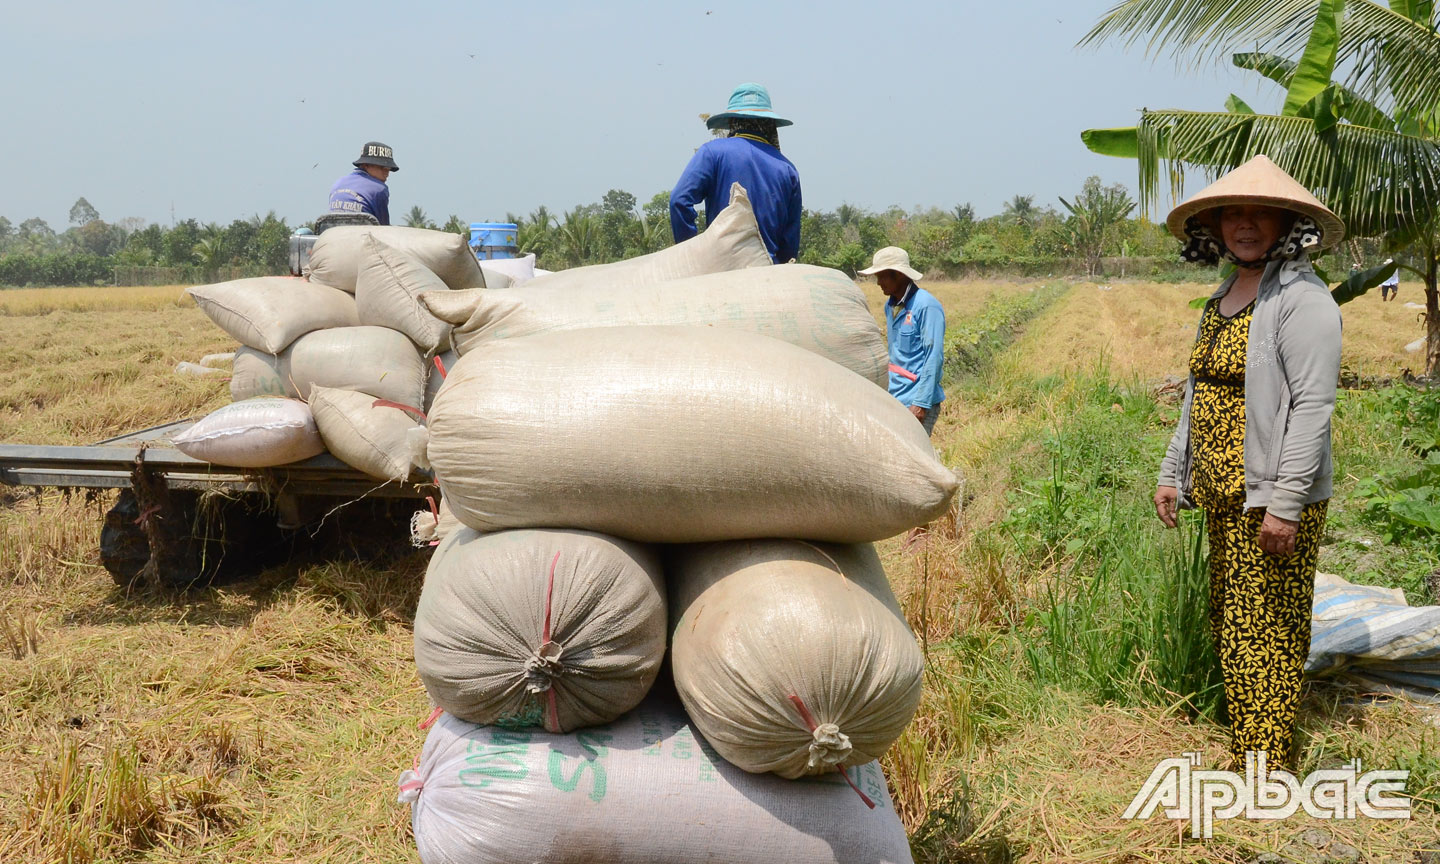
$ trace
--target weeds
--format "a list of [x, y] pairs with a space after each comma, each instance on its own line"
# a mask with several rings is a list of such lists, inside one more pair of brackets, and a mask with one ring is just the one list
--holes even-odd
[[33, 617], [22, 615], [13, 618], [8, 614], [0, 614], [0, 633], [12, 658], [17, 661], [37, 652], [39, 646], [38, 623]]

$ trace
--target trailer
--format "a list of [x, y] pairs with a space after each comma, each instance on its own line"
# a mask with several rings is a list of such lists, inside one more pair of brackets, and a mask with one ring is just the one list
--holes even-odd
[[189, 457], [174, 447], [173, 438], [196, 422], [191, 418], [125, 434], [87, 446], [0, 445], [0, 484], [21, 487], [53, 487], [70, 490], [121, 490], [118, 499], [106, 514], [99, 541], [101, 563], [120, 586], [182, 587], [243, 576], [293, 557], [343, 548], [358, 555], [374, 555], [408, 544], [409, 517], [439, 495], [431, 477], [418, 473], [405, 483], [386, 483], [367, 476], [327, 453], [288, 465], [264, 469], [241, 469], [215, 465]]

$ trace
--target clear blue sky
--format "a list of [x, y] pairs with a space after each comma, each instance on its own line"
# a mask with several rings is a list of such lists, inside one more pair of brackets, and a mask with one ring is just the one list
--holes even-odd
[[1032, 194], [1043, 205], [1076, 191], [1090, 173], [1134, 187], [1134, 163], [1091, 155], [1077, 138], [1082, 128], [1131, 124], [1142, 106], [1218, 110], [1232, 90], [1262, 109], [1282, 98], [1221, 66], [1180, 77], [1169, 59], [1149, 60], [1138, 50], [1074, 48], [1110, 2], [754, 2], [750, 0], [468, 3], [358, 2], [12, 2], [6, 3], [0, 39], [0, 79], [6, 82], [0, 139], [8, 170], [0, 196], [0, 213], [15, 223], [36, 215], [62, 230], [75, 198], [85, 196], [109, 222], [133, 215], [168, 225], [171, 216], [221, 222], [273, 210], [294, 224], [322, 213], [328, 188], [371, 138], [392, 145], [402, 170], [391, 178], [393, 214], [418, 204], [437, 221], [454, 212], [469, 222], [596, 201], [610, 188], [627, 189], [641, 200], [670, 187], [695, 147], [707, 139], [697, 114], [722, 110], [732, 86], [747, 79], [764, 83], [794, 126], [782, 131], [782, 147], [800, 169], [806, 206], [828, 210], [845, 201], [871, 209], [973, 203], [983, 217], [1014, 194]]

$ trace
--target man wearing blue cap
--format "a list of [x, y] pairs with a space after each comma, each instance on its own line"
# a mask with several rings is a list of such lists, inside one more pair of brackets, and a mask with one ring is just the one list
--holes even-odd
[[367, 213], [375, 217], [380, 225], [390, 225], [388, 209], [389, 191], [386, 182], [390, 174], [399, 170], [394, 160], [392, 148], [379, 142], [365, 143], [360, 157], [352, 163], [356, 170], [338, 179], [331, 189], [329, 199], [329, 213]]
[[738, 182], [749, 193], [761, 235], [774, 263], [784, 263], [798, 258], [802, 209], [800, 183], [797, 169], [779, 150], [777, 127], [792, 125], [792, 121], [780, 117], [773, 111], [767, 88], [755, 83], [744, 83], [734, 89], [725, 112], [707, 118], [709, 129], [728, 129], [728, 137], [709, 141], [696, 152], [674, 187], [669, 200], [672, 232], [676, 244], [697, 235], [696, 203], [704, 202], [707, 221], [713, 221], [727, 204], [731, 183]]

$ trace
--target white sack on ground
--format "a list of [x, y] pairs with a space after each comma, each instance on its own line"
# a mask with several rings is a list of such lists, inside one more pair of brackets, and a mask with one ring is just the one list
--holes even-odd
[[272, 354], [278, 354], [302, 334], [324, 328], [353, 326], [359, 323], [354, 298], [342, 291], [294, 277], [258, 277], [189, 288], [187, 292], [207, 316], [239, 343]]
[[423, 400], [425, 387], [425, 360], [408, 337], [397, 331], [375, 325], [321, 330], [303, 336], [281, 355], [280, 372], [282, 379], [303, 396], [308, 396], [313, 386], [356, 390], [404, 405], [419, 408]]
[[[427, 361], [426, 373], [427, 377], [422, 409], [428, 414], [434, 399], [443, 385], [449, 370], [453, 369], [459, 358], [457, 351], [449, 350]], [[438, 359], [445, 372], [436, 366], [435, 359]]]
[[232, 366], [236, 352], [224, 352], [203, 355], [198, 364], [205, 367], [218, 368], [222, 368]]
[[311, 391], [310, 404], [318, 429], [328, 451], [338, 459], [372, 477], [384, 480], [403, 481], [411, 474], [410, 448], [407, 439], [408, 431], [419, 421], [401, 409], [374, 405], [376, 397], [356, 391], [315, 386]]
[[445, 496], [461, 521], [480, 532], [515, 527], [574, 527], [655, 543], [774, 536], [854, 542], [877, 540], [929, 522], [945, 511], [957, 486], [956, 476], [937, 460], [924, 430], [907, 409], [872, 382], [811, 352], [768, 337], [710, 327], [614, 327], [535, 335], [485, 343], [460, 358], [429, 412], [428, 454]]
[[235, 353], [230, 382], [231, 400], [236, 402], [263, 396], [297, 398], [301, 395], [281, 374], [279, 356], [245, 346], [241, 346]]
[[888, 350], [884, 334], [874, 320], [861, 289], [841, 271], [804, 264], [789, 264], [706, 275], [655, 284], [615, 285], [605, 290], [579, 292], [569, 288], [548, 288], [539, 282], [507, 291], [444, 292], [422, 295], [419, 301], [455, 327], [451, 341], [462, 355], [483, 340], [511, 338], [541, 332], [630, 325], [711, 325], [767, 335], [820, 354], [885, 387], [888, 382]]
[[513, 727], [542, 727], [557, 733], [607, 723], [639, 704], [655, 681], [664, 654], [667, 627], [663, 580], [654, 548], [584, 531], [522, 530], [483, 535], [462, 527], [444, 540], [430, 562], [415, 617], [414, 648], [417, 669], [434, 705], [466, 721]]
[[771, 258], [761, 236], [748, 195], [738, 182], [731, 187], [730, 203], [705, 230], [695, 237], [663, 250], [623, 261], [574, 268], [538, 277], [525, 284], [537, 287], [555, 288], [560, 287], [605, 290], [615, 286], [647, 284], [701, 275], [771, 265]]
[[327, 230], [318, 237], [310, 254], [310, 269], [307, 274], [312, 281], [333, 287], [353, 294], [363, 254], [363, 239], [372, 235], [390, 247], [410, 256], [435, 274], [453, 290], [485, 287], [484, 277], [466, 238], [450, 232], [397, 226], [338, 226]]
[[480, 266], [487, 276], [486, 287], [493, 288], [498, 287], [496, 283], [490, 281], [491, 273], [503, 276], [510, 286], [518, 286], [536, 277], [537, 273], [535, 268], [536, 256], [533, 252], [516, 258], [502, 259], [488, 259], [480, 260]]
[[447, 291], [447, 287], [437, 276], [410, 256], [390, 248], [372, 236], [366, 236], [362, 243], [363, 252], [356, 285], [356, 301], [359, 320], [362, 325], [376, 325], [399, 331], [408, 336], [422, 352], [430, 353], [448, 348], [450, 326], [436, 318], [417, 300], [420, 294], [427, 291]]
[[220, 465], [253, 468], [271, 467], [299, 461], [322, 453], [325, 449], [309, 406], [299, 400], [259, 398], [222, 406], [174, 438], [173, 442], [180, 451], [194, 458]]
[[749, 772], [773, 772], [788, 778], [835, 771], [837, 765], [856, 766], [881, 757], [912, 719], [921, 699], [924, 658], [892, 592], [876, 552], [870, 545], [813, 544], [795, 540], [758, 540], [675, 547], [666, 560], [674, 623], [671, 660], [676, 684], [691, 719], [725, 760]]
[[738, 864], [909, 864], [912, 860], [905, 831], [893, 809], [878, 762], [850, 770], [849, 776], [876, 806], [871, 810], [838, 773], [792, 781], [769, 775], [748, 774], [722, 761], [693, 729], [679, 706], [653, 697], [611, 725], [566, 736], [479, 726], [443, 714], [431, 729], [416, 769], [400, 776], [400, 801], [411, 803], [413, 832], [422, 864], [567, 864], [584, 861], [689, 864], [705, 861]]

